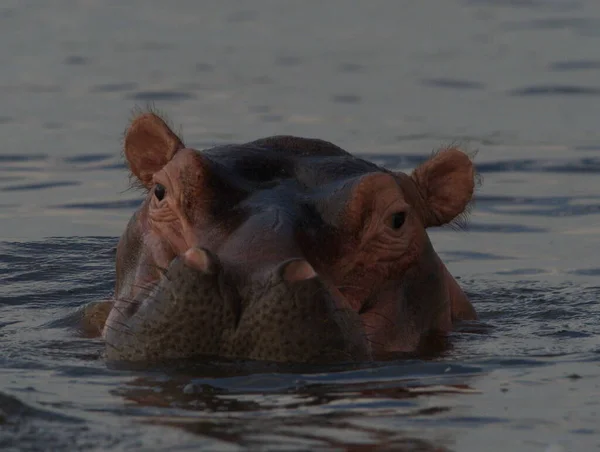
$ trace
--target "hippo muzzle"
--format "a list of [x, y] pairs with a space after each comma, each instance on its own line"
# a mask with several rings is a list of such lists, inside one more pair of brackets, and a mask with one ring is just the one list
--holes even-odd
[[[317, 363], [366, 361], [371, 358], [370, 346], [363, 332], [359, 315], [351, 309], [341, 306], [309, 263], [302, 259], [290, 259], [257, 277], [243, 279], [222, 264], [209, 251], [194, 247], [171, 262], [158, 283], [141, 292], [132, 300], [125, 301], [111, 312], [105, 332], [105, 339], [108, 345], [106, 355], [109, 360], [154, 362], [169, 359], [201, 357], [243, 357], [249, 359], [283, 362], [290, 361]], [[243, 288], [239, 288], [237, 281], [243, 281]]]

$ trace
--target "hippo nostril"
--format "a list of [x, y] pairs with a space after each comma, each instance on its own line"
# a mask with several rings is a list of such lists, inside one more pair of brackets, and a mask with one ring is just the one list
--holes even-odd
[[287, 282], [293, 282], [302, 281], [314, 278], [317, 274], [313, 267], [306, 260], [302, 259], [295, 259], [287, 262], [282, 265], [281, 270], [281, 275], [283, 279]]
[[200, 271], [204, 273], [211, 274], [215, 272], [216, 263], [216, 259], [206, 250], [202, 248], [190, 248], [184, 253], [183, 258], [185, 264]]

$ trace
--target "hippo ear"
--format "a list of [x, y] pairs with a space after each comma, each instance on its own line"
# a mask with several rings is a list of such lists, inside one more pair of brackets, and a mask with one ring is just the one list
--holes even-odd
[[150, 187], [152, 183], [152, 176], [168, 163], [176, 152], [185, 146], [162, 118], [153, 113], [145, 113], [135, 118], [132, 122], [126, 133], [124, 144], [124, 153], [132, 174], [146, 187]]
[[416, 184], [419, 192], [424, 202], [424, 217], [426, 227], [439, 226], [449, 223], [466, 210], [473, 197], [475, 186], [476, 171], [470, 157], [465, 153], [454, 147], [442, 150], [418, 167], [412, 172], [411, 177]]

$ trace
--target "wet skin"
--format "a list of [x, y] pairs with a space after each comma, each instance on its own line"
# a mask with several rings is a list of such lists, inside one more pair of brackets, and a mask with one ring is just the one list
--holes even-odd
[[469, 156], [456, 148], [442, 149], [410, 174], [391, 172], [356, 157], [326, 141], [279, 135], [244, 144], [221, 146], [201, 151], [187, 148], [159, 116], [148, 112], [135, 118], [126, 133], [124, 151], [133, 179], [147, 190], [146, 197], [129, 222], [117, 248], [115, 294], [105, 323], [102, 317], [107, 360], [149, 362], [181, 358], [222, 357], [287, 362], [316, 362], [365, 361], [417, 350], [427, 337], [447, 335], [455, 321], [476, 319], [476, 312], [433, 248], [425, 228], [447, 224], [464, 213], [473, 196], [476, 172]]

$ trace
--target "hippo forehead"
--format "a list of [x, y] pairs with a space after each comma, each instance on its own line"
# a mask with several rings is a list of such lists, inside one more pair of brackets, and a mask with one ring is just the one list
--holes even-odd
[[308, 206], [333, 222], [345, 205], [355, 182], [368, 173], [388, 171], [368, 161], [355, 157], [337, 146], [321, 140], [284, 136], [277, 136], [242, 144], [218, 146], [201, 151], [193, 150], [194, 162], [184, 159], [184, 196], [187, 200], [187, 210], [197, 210], [197, 198], [202, 197], [206, 202], [200, 203], [206, 206], [210, 204], [213, 217], [229, 217], [235, 207], [242, 207], [246, 214], [254, 211], [277, 207], [302, 215]]
[[321, 140], [282, 136], [259, 140], [245, 144], [220, 146], [200, 152], [218, 166], [221, 177], [225, 177], [256, 184], [259, 189], [267, 182], [270, 186], [274, 182], [292, 179], [298, 183], [297, 189], [308, 191], [321, 188], [325, 185], [347, 180], [371, 172], [384, 170], [373, 164], [355, 156], [332, 144]]

